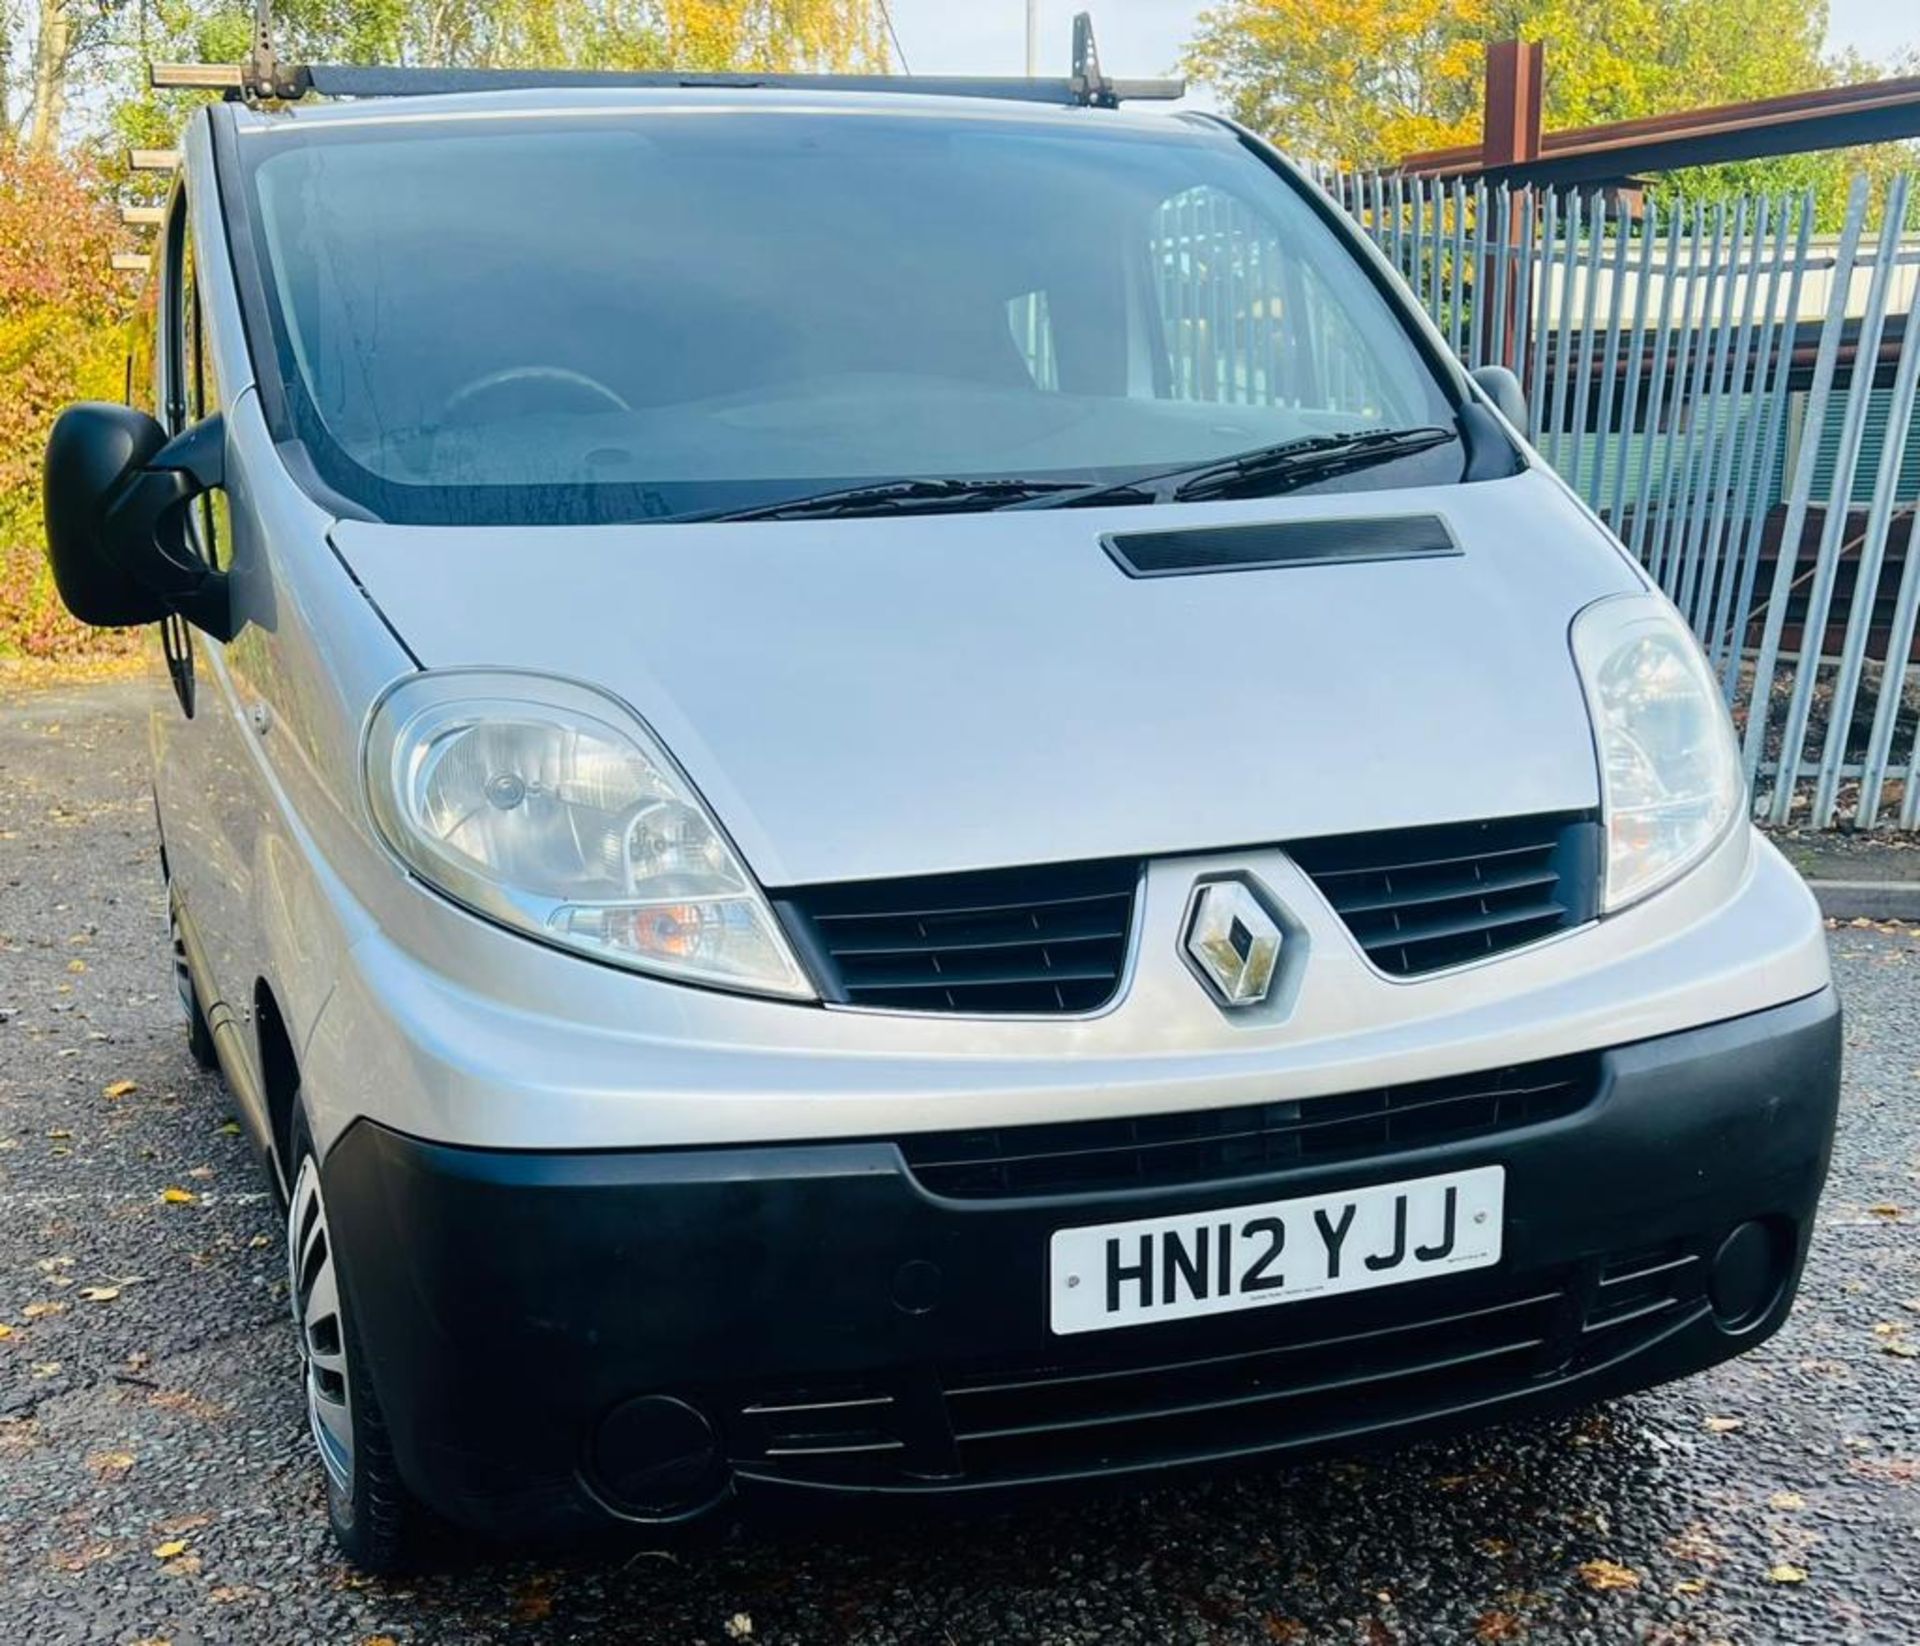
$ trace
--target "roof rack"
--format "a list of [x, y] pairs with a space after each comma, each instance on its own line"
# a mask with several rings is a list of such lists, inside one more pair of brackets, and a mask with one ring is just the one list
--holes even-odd
[[247, 61], [238, 65], [159, 63], [149, 65], [150, 84], [157, 89], [222, 90], [232, 101], [294, 101], [310, 93], [326, 97], [359, 98], [429, 95], [492, 90], [580, 88], [700, 88], [886, 92], [972, 97], [1110, 109], [1130, 100], [1174, 100], [1186, 93], [1181, 79], [1110, 79], [1101, 67], [1090, 16], [1084, 12], [1074, 16], [1072, 73], [1063, 79], [849, 74], [710, 73], [669, 71], [625, 72], [528, 68], [420, 68], [372, 65], [283, 63], [273, 45], [272, 0], [255, 0], [253, 40]]

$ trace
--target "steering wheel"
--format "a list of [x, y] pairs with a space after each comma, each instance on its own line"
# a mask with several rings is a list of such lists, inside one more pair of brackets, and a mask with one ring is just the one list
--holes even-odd
[[442, 404], [442, 421], [454, 421], [461, 410], [480, 397], [524, 383], [547, 383], [578, 392], [624, 413], [632, 410], [630, 404], [616, 391], [586, 373], [554, 365], [530, 364], [507, 368], [478, 376], [450, 393]]

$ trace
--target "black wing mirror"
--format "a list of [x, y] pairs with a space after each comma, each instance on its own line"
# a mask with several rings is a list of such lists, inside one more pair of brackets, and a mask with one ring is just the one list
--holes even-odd
[[64, 410], [49, 436], [44, 469], [44, 511], [49, 562], [62, 601], [79, 621], [99, 626], [138, 626], [176, 613], [224, 642], [235, 633], [228, 579], [201, 556], [191, 532], [191, 508], [196, 499], [224, 483], [225, 424], [217, 413], [169, 441], [162, 426], [146, 413], [114, 403], [81, 402]]
[[1472, 370], [1469, 375], [1505, 419], [1526, 439], [1533, 439], [1529, 407], [1525, 392], [1516, 374], [1505, 366], [1487, 365]]

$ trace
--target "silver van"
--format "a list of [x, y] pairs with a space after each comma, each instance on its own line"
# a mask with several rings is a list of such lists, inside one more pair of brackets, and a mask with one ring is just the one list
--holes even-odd
[[366, 1569], [391, 1568], [434, 1519], [505, 1538], [701, 1525], [741, 1510], [995, 1501], [1072, 1482], [1132, 1481], [1550, 1411], [1691, 1373], [1759, 1343], [1789, 1312], [1830, 1152], [1841, 1041], [1821, 924], [1808, 891], [1750, 824], [1727, 711], [1693, 638], [1638, 565], [1528, 448], [1511, 376], [1464, 373], [1397, 278], [1318, 187], [1251, 133], [1211, 114], [1120, 109], [1113, 84], [504, 76], [313, 75], [299, 103], [213, 103], [189, 123], [123, 404], [70, 407], [46, 455], [48, 549], [63, 598], [89, 623], [157, 626], [152, 769], [190, 1051], [223, 1071], [288, 1208], [289, 1278], [306, 1403], [340, 1546]]

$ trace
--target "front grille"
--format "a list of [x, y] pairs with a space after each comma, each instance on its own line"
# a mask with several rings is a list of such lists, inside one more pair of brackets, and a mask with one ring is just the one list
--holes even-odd
[[895, 1467], [906, 1445], [900, 1434], [902, 1406], [893, 1395], [856, 1384], [832, 1384], [820, 1387], [781, 1389], [755, 1395], [734, 1407], [730, 1415], [730, 1446], [736, 1455], [761, 1459], [780, 1467], [800, 1468], [816, 1478], [831, 1478], [842, 1472], [857, 1478], [879, 1467]]
[[1101, 862], [854, 883], [775, 894], [776, 906], [830, 1001], [920, 1012], [995, 1014], [1059, 1014], [1095, 1010], [1113, 998], [1125, 967], [1140, 867], [1134, 860]]
[[[1113, 1000], [1125, 971], [1141, 865], [1137, 860], [1110, 860], [797, 888], [773, 894], [776, 910], [828, 1002], [902, 1011], [986, 1015], [1052, 1015], [1093, 1011]], [[1414, 976], [1510, 949], [1590, 920], [1596, 912], [1600, 845], [1599, 826], [1585, 814], [1560, 814], [1317, 839], [1287, 847], [1378, 967], [1397, 976]]]
[[1474, 1390], [1523, 1381], [1541, 1365], [1549, 1346], [1563, 1340], [1569, 1300], [1560, 1288], [1547, 1287], [1483, 1305], [1422, 1316], [1401, 1299], [1392, 1323], [1292, 1338], [1244, 1352], [1173, 1361], [1045, 1368], [1023, 1374], [977, 1373], [951, 1378], [946, 1390], [956, 1446], [968, 1475], [1009, 1478], [1100, 1469], [1123, 1459], [1158, 1461], [1239, 1451], [1253, 1434], [1331, 1436], [1362, 1422], [1368, 1427], [1457, 1402]]
[[905, 1137], [899, 1146], [914, 1177], [931, 1192], [954, 1198], [987, 1198], [1185, 1184], [1249, 1176], [1306, 1163], [1334, 1162], [1427, 1144], [1483, 1137], [1575, 1113], [1597, 1092], [1599, 1060], [1591, 1055], [1315, 1098], [1176, 1114], [932, 1133]]
[[1696, 1272], [1702, 1257], [1680, 1242], [1666, 1242], [1614, 1257], [1602, 1266], [1585, 1328], [1589, 1332], [1601, 1331], [1665, 1311], [1677, 1293], [1690, 1287], [1697, 1290], [1700, 1283]]
[[722, 1398], [731, 1460], [748, 1475], [820, 1485], [905, 1490], [1041, 1481], [1336, 1441], [1533, 1392], [1631, 1356], [1705, 1312], [1701, 1255], [1678, 1244], [1512, 1277], [1496, 1272], [1424, 1282], [1414, 1294], [1395, 1288], [1196, 1322], [1180, 1339], [1203, 1351], [1170, 1355], [1166, 1336], [1151, 1329], [1052, 1343], [1046, 1356], [915, 1368], [872, 1383]]
[[1291, 845], [1288, 852], [1324, 895], [1376, 966], [1396, 976], [1414, 976], [1496, 954], [1590, 921], [1596, 914], [1602, 834], [1598, 824], [1586, 814], [1557, 814], [1325, 838]]

